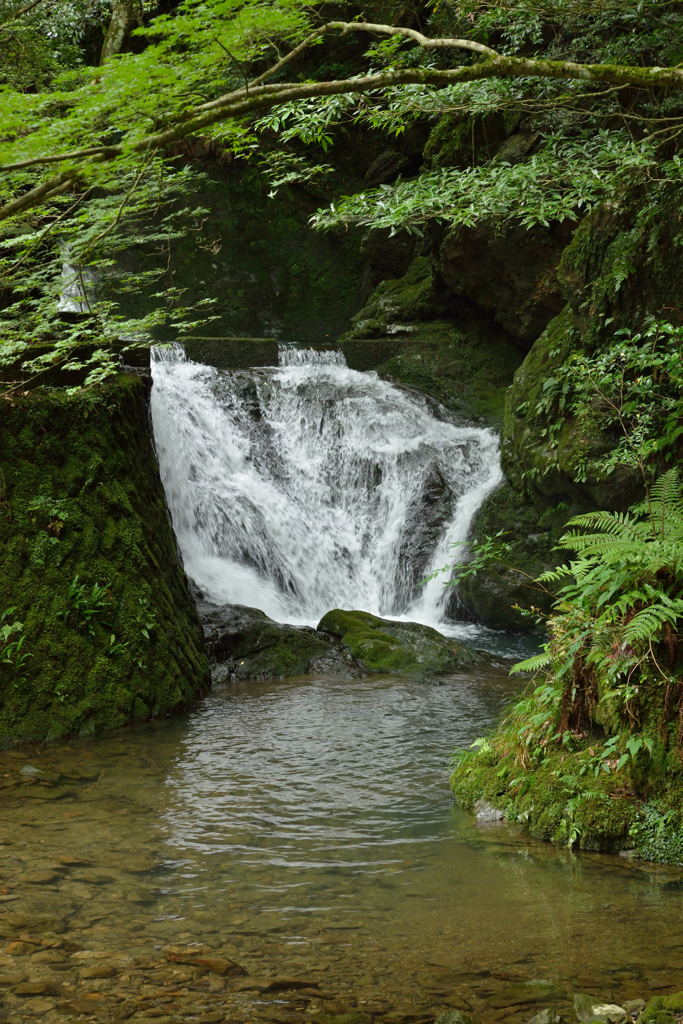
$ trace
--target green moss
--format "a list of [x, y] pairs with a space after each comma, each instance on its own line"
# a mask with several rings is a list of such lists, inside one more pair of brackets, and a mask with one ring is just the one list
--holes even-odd
[[639, 1024], [676, 1024], [679, 1015], [683, 1013], [683, 991], [667, 996], [656, 996], [649, 1001], [638, 1019]]
[[520, 116], [517, 112], [511, 111], [483, 115], [443, 114], [430, 133], [424, 149], [424, 159], [435, 167], [454, 167], [463, 168], [480, 165], [494, 156], [507, 136], [515, 131], [520, 121]]
[[453, 773], [451, 781], [455, 797], [467, 808], [472, 808], [478, 800], [485, 799], [503, 811], [508, 819], [525, 825], [536, 838], [589, 850], [613, 851], [630, 845], [629, 832], [640, 814], [640, 803], [631, 796], [623, 796], [624, 776], [580, 772], [586, 759], [564, 750], [548, 751], [531, 766], [524, 766], [522, 753], [509, 735], [499, 733], [488, 742], [484, 752], [474, 752], [463, 757]]
[[[678, 865], [683, 862], [683, 821], [680, 811], [683, 800], [683, 771], [676, 747], [675, 726], [669, 728], [671, 735], [648, 750], [621, 760], [614, 746], [603, 747], [607, 737], [596, 722], [584, 735], [564, 734], [562, 743], [552, 735], [561, 693], [546, 682], [522, 698], [491, 737], [459, 756], [450, 781], [455, 795], [463, 806], [470, 809], [482, 798], [500, 809], [509, 820], [525, 825], [535, 837], [559, 844], [600, 851], [631, 850], [633, 857]], [[662, 695], [660, 695], [658, 731], [661, 735]], [[617, 751], [628, 750], [623, 741]]]
[[0, 610], [11, 606], [24, 625], [26, 661], [21, 667], [4, 665], [0, 670], [0, 744], [96, 732], [187, 706], [208, 684], [208, 668], [196, 614], [178, 558], [150, 436], [145, 387], [140, 378], [121, 376], [113, 383], [75, 394], [39, 389], [7, 405], [0, 434], [0, 469], [5, 482], [5, 504], [0, 512]]
[[447, 674], [475, 664], [481, 660], [477, 654], [453, 639], [444, 637], [434, 629], [415, 623], [406, 623], [383, 619], [365, 612], [336, 610], [327, 613], [317, 626], [318, 630], [337, 636], [353, 655], [369, 672], [388, 673], [411, 676]]

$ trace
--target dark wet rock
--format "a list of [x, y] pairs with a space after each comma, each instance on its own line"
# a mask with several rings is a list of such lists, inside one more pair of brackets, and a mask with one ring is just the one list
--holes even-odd
[[406, 511], [404, 534], [395, 562], [408, 575], [407, 588], [409, 593], [415, 593], [421, 580], [429, 570], [435, 549], [445, 527], [452, 517], [456, 502], [455, 495], [438, 467], [433, 465], [424, 479], [421, 490], [415, 497]]
[[218, 681], [225, 680], [280, 678], [305, 674], [309, 672], [325, 672], [350, 677], [359, 676], [359, 670], [349, 653], [338, 643], [309, 627], [300, 627], [277, 623], [260, 610], [236, 605], [225, 605], [201, 610], [209, 658], [218, 665], [214, 676]]
[[405, 171], [410, 162], [409, 157], [400, 152], [392, 150], [386, 150], [377, 156], [368, 168], [365, 174], [366, 181], [372, 185], [386, 184], [395, 180], [401, 173]]
[[524, 631], [535, 630], [535, 619], [524, 615], [521, 610], [533, 605], [543, 611], [550, 610], [551, 596], [534, 583], [534, 578], [558, 560], [552, 550], [570, 513], [566, 510], [547, 510], [542, 512], [510, 484], [505, 483], [485, 499], [473, 519], [469, 540], [480, 541], [500, 533], [510, 549], [502, 561], [495, 561], [478, 572], [459, 580], [447, 609], [449, 616], [470, 618], [494, 629]]
[[538, 227], [529, 230], [520, 226], [507, 226], [503, 232], [498, 224], [484, 224], [473, 227], [455, 227], [446, 234], [441, 244], [438, 257], [438, 267], [442, 280], [453, 295], [467, 300], [488, 314], [513, 337], [528, 347], [538, 336], [550, 320], [562, 310], [564, 300], [557, 282], [556, 273], [561, 255], [570, 238], [569, 232], [561, 227], [550, 230]]
[[339, 638], [352, 655], [367, 671], [416, 677], [454, 673], [483, 661], [481, 655], [455, 640], [446, 637], [430, 627], [416, 623], [383, 619], [366, 612], [335, 609], [327, 613], [318, 624], [318, 630]]

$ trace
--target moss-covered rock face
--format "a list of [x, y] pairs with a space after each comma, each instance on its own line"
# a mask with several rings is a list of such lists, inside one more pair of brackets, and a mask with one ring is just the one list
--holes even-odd
[[384, 280], [373, 291], [362, 310], [353, 317], [347, 337], [376, 337], [395, 334], [410, 334], [416, 322], [434, 320], [444, 308], [434, 284], [431, 262], [427, 257], [419, 256], [413, 260], [405, 274], [399, 278]]
[[[590, 753], [581, 758], [565, 751], [549, 756], [531, 770], [518, 764], [511, 750], [506, 752], [502, 736], [497, 736], [491, 744], [486, 743], [477, 753], [465, 757], [453, 773], [451, 784], [457, 800], [470, 811], [478, 801], [484, 800], [500, 810], [508, 819], [526, 825], [533, 837], [583, 849], [610, 852], [632, 846], [630, 831], [640, 818], [640, 802], [623, 789], [623, 780], [607, 774], [593, 775]], [[577, 791], [577, 772], [586, 765], [586, 777]]]
[[619, 326], [636, 327], [647, 314], [680, 322], [680, 311], [683, 304], [683, 279], [680, 269], [683, 258], [683, 185], [671, 181], [636, 187], [618, 203], [604, 204], [583, 221], [562, 257], [558, 271], [558, 278], [586, 344], [596, 347]]
[[624, 509], [642, 494], [642, 478], [639, 470], [624, 468], [607, 475], [596, 468], [595, 461], [607, 453], [615, 443], [615, 437], [603, 429], [596, 413], [591, 410], [581, 417], [549, 408], [544, 399], [547, 384], [583, 342], [573, 314], [568, 306], [548, 327], [534, 345], [515, 375], [513, 383], [506, 396], [502, 443], [502, 462], [507, 478], [520, 493], [530, 494], [541, 502], [565, 503], [577, 512], [591, 508]]
[[121, 376], [114, 382], [77, 394], [40, 389], [2, 403], [0, 430], [0, 609], [5, 627], [19, 624], [5, 641], [0, 672], [0, 744], [93, 733], [182, 709], [208, 687], [208, 665], [196, 612], [180, 562], [152, 447], [145, 382], [136, 376]]
[[535, 578], [548, 567], [549, 553], [557, 539], [568, 514], [565, 508], [548, 508], [542, 513], [509, 484], [505, 483], [485, 500], [477, 512], [472, 525], [472, 532], [475, 537], [494, 536], [503, 530], [511, 545], [504, 563], [498, 562], [475, 576], [466, 577], [457, 585], [456, 606], [460, 613], [465, 612], [476, 621], [480, 621], [495, 629], [526, 631], [535, 629], [535, 619], [527, 617], [519, 610], [534, 607], [547, 612], [552, 602], [549, 595], [534, 583]]
[[649, 1000], [645, 1008], [638, 1019], [639, 1024], [678, 1024], [683, 1014], [683, 992], [678, 992], [667, 996], [656, 996]]
[[642, 478], [638, 469], [621, 468], [607, 475], [596, 467], [596, 460], [610, 451], [621, 435], [616, 415], [612, 432], [602, 426], [598, 409], [587, 406], [581, 416], [570, 413], [545, 396], [549, 383], [577, 351], [596, 353], [612, 342], [620, 326], [636, 332], [647, 316], [677, 322], [683, 302], [683, 285], [679, 271], [683, 254], [683, 188], [669, 184], [654, 187], [646, 197], [636, 190], [618, 206], [603, 206], [586, 218], [563, 254], [558, 273], [568, 303], [542, 333], [517, 371], [507, 398], [503, 434], [503, 465], [509, 480], [518, 490], [531, 492], [542, 499], [582, 504], [587, 508], [624, 509], [642, 494]]
[[481, 662], [482, 658], [476, 652], [424, 625], [383, 619], [366, 612], [335, 609], [327, 613], [318, 624], [318, 630], [340, 638], [352, 655], [367, 671], [407, 676], [438, 675], [453, 673]]
[[443, 291], [435, 284], [431, 262], [425, 257], [417, 257], [403, 277], [382, 282], [372, 294], [366, 305], [354, 319], [350, 330], [340, 341], [350, 367], [364, 370], [373, 369], [383, 376], [435, 398], [448, 409], [463, 417], [497, 425], [502, 421], [504, 394], [522, 357], [519, 351], [501, 331], [490, 328], [465, 308], [449, 315]]

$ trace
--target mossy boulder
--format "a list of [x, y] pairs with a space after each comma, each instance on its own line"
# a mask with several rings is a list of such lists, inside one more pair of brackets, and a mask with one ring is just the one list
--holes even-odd
[[461, 671], [482, 662], [484, 658], [475, 651], [427, 626], [421, 624], [384, 619], [366, 612], [335, 609], [327, 613], [318, 624], [318, 631], [338, 637], [351, 654], [368, 672], [410, 676], [444, 675]]
[[505, 393], [522, 358], [521, 353], [500, 330], [488, 326], [468, 308], [449, 310], [442, 288], [436, 283], [431, 262], [425, 257], [417, 257], [403, 277], [383, 282], [375, 289], [365, 306], [354, 319], [352, 327], [339, 341], [350, 367], [361, 370], [373, 369], [382, 376], [434, 398], [456, 415], [498, 425], [502, 420]]
[[638, 1019], [638, 1024], [678, 1024], [683, 1016], [683, 992], [679, 992], [664, 996], [658, 996], [651, 998]]
[[357, 676], [361, 672], [352, 657], [330, 638], [309, 627], [301, 627], [277, 623], [259, 609], [236, 605], [202, 606], [201, 613], [208, 654], [214, 665], [213, 677], [216, 681], [250, 679], [283, 678], [319, 671], [345, 676]]
[[433, 279], [431, 262], [426, 256], [418, 256], [412, 262], [404, 275], [399, 278], [384, 280], [374, 289], [362, 310], [353, 317], [350, 328], [345, 337], [375, 337], [395, 334], [410, 333], [416, 322], [436, 319], [443, 310], [443, 301], [439, 296]]
[[534, 837], [587, 850], [613, 852], [631, 846], [630, 831], [639, 819], [641, 804], [624, 787], [622, 778], [604, 773], [594, 776], [590, 750], [586, 750], [579, 755], [560, 749], [547, 755], [543, 761], [521, 777], [514, 746], [516, 737], [508, 736], [502, 728], [478, 750], [468, 754], [460, 761], [451, 778], [451, 784], [455, 797], [462, 806], [471, 811], [479, 800], [489, 801], [503, 812], [508, 820], [523, 823]]
[[40, 388], [3, 402], [0, 438], [0, 609], [4, 625], [19, 624], [12, 641], [21, 647], [5, 648], [0, 673], [0, 746], [27, 740], [48, 740], [71, 734], [88, 734], [184, 709], [210, 685], [200, 626], [180, 560], [158, 471], [149, 422], [148, 383], [136, 376], [121, 375], [112, 382], [74, 393]]

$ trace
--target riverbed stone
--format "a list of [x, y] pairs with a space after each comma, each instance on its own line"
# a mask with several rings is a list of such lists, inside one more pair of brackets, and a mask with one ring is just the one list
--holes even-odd
[[473, 1017], [469, 1014], [459, 1010], [450, 1010], [439, 1015], [433, 1024], [475, 1024]]
[[503, 821], [505, 817], [504, 812], [485, 800], [479, 800], [474, 806], [474, 813], [477, 822], [481, 824], [490, 824]]
[[628, 1015], [623, 1006], [605, 1001], [589, 995], [577, 993], [574, 997], [574, 1005], [576, 1014], [579, 1021], [585, 1024], [594, 1024], [594, 1022], [604, 1022], [604, 1024], [619, 1024], [627, 1019]]
[[370, 673], [383, 673], [419, 677], [455, 673], [480, 663], [484, 660], [481, 655], [456, 640], [444, 636], [433, 628], [417, 623], [384, 619], [366, 612], [335, 609], [325, 614], [317, 626], [318, 631], [339, 638], [354, 658]]
[[23, 982], [15, 986], [13, 990], [15, 995], [28, 996], [59, 996], [62, 992], [62, 986], [50, 979], [36, 979]]
[[546, 1008], [537, 1013], [529, 1020], [528, 1024], [561, 1024], [562, 1019], [558, 1013], [552, 1009]]

